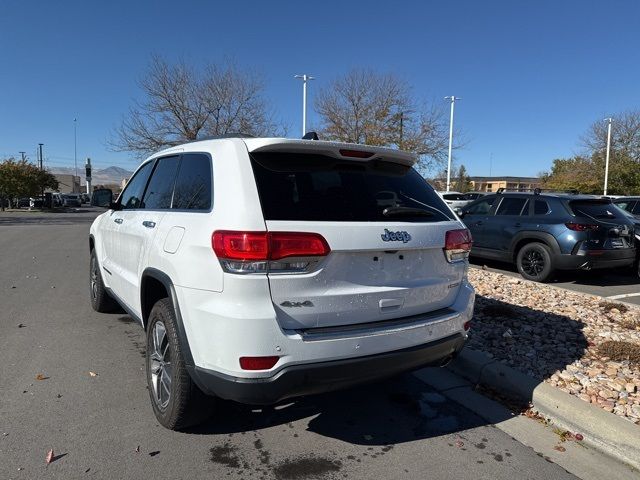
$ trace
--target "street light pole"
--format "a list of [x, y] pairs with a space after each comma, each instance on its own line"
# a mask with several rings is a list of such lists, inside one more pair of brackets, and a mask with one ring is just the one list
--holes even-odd
[[77, 159], [77, 119], [75, 118], [73, 119], [74, 125], [74, 156], [75, 174], [76, 178], [78, 176]]
[[303, 83], [303, 105], [302, 126], [302, 136], [306, 135], [306, 115], [307, 93], [307, 81], [315, 79], [316, 78], [306, 74], [301, 75], [295, 75], [294, 78], [298, 79], [302, 79]]
[[609, 162], [610, 154], [611, 132], [612, 124], [612, 118], [610, 117], [603, 120], [608, 121], [607, 139], [606, 156], [605, 167], [604, 190], [603, 195], [605, 196], [607, 195], [608, 179]]
[[450, 100], [451, 105], [450, 116], [449, 142], [448, 153], [447, 179], [446, 192], [450, 192], [451, 176], [452, 150], [453, 132], [454, 111], [455, 101], [462, 99], [454, 96], [446, 96], [444, 100]]

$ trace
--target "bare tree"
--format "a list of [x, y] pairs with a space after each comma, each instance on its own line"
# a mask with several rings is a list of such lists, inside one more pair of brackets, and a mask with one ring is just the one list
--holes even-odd
[[111, 147], [118, 151], [131, 151], [142, 157], [154, 151], [208, 135], [218, 135], [241, 132], [256, 135], [274, 135], [278, 128], [263, 97], [264, 85], [259, 75], [255, 72], [242, 71], [232, 63], [206, 66], [201, 73], [183, 62], [172, 65], [155, 55], [145, 76], [139, 83], [144, 95], [144, 100], [136, 101], [115, 131], [114, 139], [110, 141]]
[[341, 141], [382, 146], [392, 146], [420, 154], [420, 166], [426, 169], [445, 161], [448, 142], [447, 122], [441, 110], [425, 104], [420, 104], [411, 95], [411, 88], [405, 81], [392, 74], [382, 74], [369, 70], [354, 70], [337, 79], [326, 88], [321, 90], [316, 97], [315, 108], [321, 119], [321, 131], [323, 138]]
[[[630, 110], [616, 114], [613, 118], [611, 137], [611, 145], [612, 155], [621, 155], [640, 162], [640, 110]], [[582, 138], [582, 143], [586, 150], [588, 155], [595, 155], [603, 156], [606, 150], [607, 136], [607, 121], [601, 120], [593, 123]]]

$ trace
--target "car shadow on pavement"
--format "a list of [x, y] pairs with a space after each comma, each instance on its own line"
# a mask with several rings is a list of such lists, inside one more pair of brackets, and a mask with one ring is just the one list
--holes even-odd
[[89, 224], [93, 222], [94, 217], [90, 216], [74, 216], [74, 214], [69, 214], [65, 215], [61, 214], [50, 215], [46, 214], [46, 215], [33, 214], [33, 216], [21, 215], [23, 216], [0, 216], [0, 226], [14, 226], [37, 225], [68, 225]]
[[293, 422], [306, 421], [306, 430], [321, 435], [353, 444], [369, 446], [386, 446], [455, 433], [459, 433], [488, 423], [462, 406], [451, 402], [411, 374], [405, 374], [388, 380], [364, 386], [341, 391], [301, 398], [273, 407], [255, 407], [224, 401], [215, 401], [215, 411], [211, 420], [189, 431], [189, 433], [209, 435], [247, 432], [279, 427], [285, 431], [294, 429]]

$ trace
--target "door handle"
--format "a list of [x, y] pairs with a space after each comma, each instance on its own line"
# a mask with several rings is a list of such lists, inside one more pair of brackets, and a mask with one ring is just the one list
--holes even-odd
[[152, 221], [144, 221], [143, 220], [142, 225], [148, 228], [154, 228], [156, 225], [156, 223]]
[[122, 224], [123, 223], [123, 219], [121, 218], [116, 218], [115, 217], [114, 222], [118, 224]]

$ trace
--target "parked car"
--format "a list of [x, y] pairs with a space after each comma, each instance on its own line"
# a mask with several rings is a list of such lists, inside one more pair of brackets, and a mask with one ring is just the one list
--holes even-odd
[[488, 195], [471, 203], [462, 209], [460, 216], [471, 232], [474, 240], [472, 256], [515, 263], [519, 272], [524, 278], [541, 282], [551, 279], [555, 270], [586, 270], [604, 268], [624, 268], [633, 266], [636, 254], [634, 243], [634, 222], [607, 198], [599, 198], [594, 196], [560, 193], [536, 193], [505, 193]]
[[18, 199], [17, 207], [20, 208], [29, 208], [31, 199], [28, 197], [23, 197]]
[[616, 197], [612, 202], [625, 211], [633, 220], [635, 224], [636, 254], [636, 264], [633, 270], [636, 275], [640, 278], [640, 196], [629, 196], [625, 197]]
[[91, 198], [91, 206], [109, 207], [112, 201], [113, 197], [113, 193], [111, 189], [107, 189], [101, 188], [102, 189], [97, 189], [93, 191]]
[[72, 193], [68, 193], [63, 195], [62, 200], [62, 205], [65, 207], [80, 207], [81, 205], [80, 195], [78, 194]]
[[458, 192], [450, 191], [448, 192], [437, 192], [444, 200], [450, 207], [454, 211], [467, 205], [471, 201], [465, 197], [465, 194]]
[[61, 207], [63, 203], [62, 194], [58, 193], [52, 193], [52, 203], [53, 207]]
[[412, 154], [384, 148], [321, 141], [263, 138], [229, 138], [192, 142], [157, 153], [143, 162], [109, 211], [97, 217], [90, 229], [90, 290], [93, 309], [106, 313], [118, 303], [147, 330], [146, 371], [152, 408], [161, 425], [178, 430], [203, 420], [209, 412], [205, 394], [250, 404], [269, 404], [301, 395], [313, 394], [371, 381], [428, 365], [441, 365], [463, 348], [473, 311], [474, 292], [466, 277], [470, 233], [412, 166], [417, 159]]
[[31, 197], [30, 199], [29, 208], [43, 208], [44, 202], [44, 201], [43, 197], [39, 196], [40, 197]]
[[468, 192], [464, 194], [464, 198], [469, 201], [472, 201], [489, 194], [490, 193], [484, 192]]

